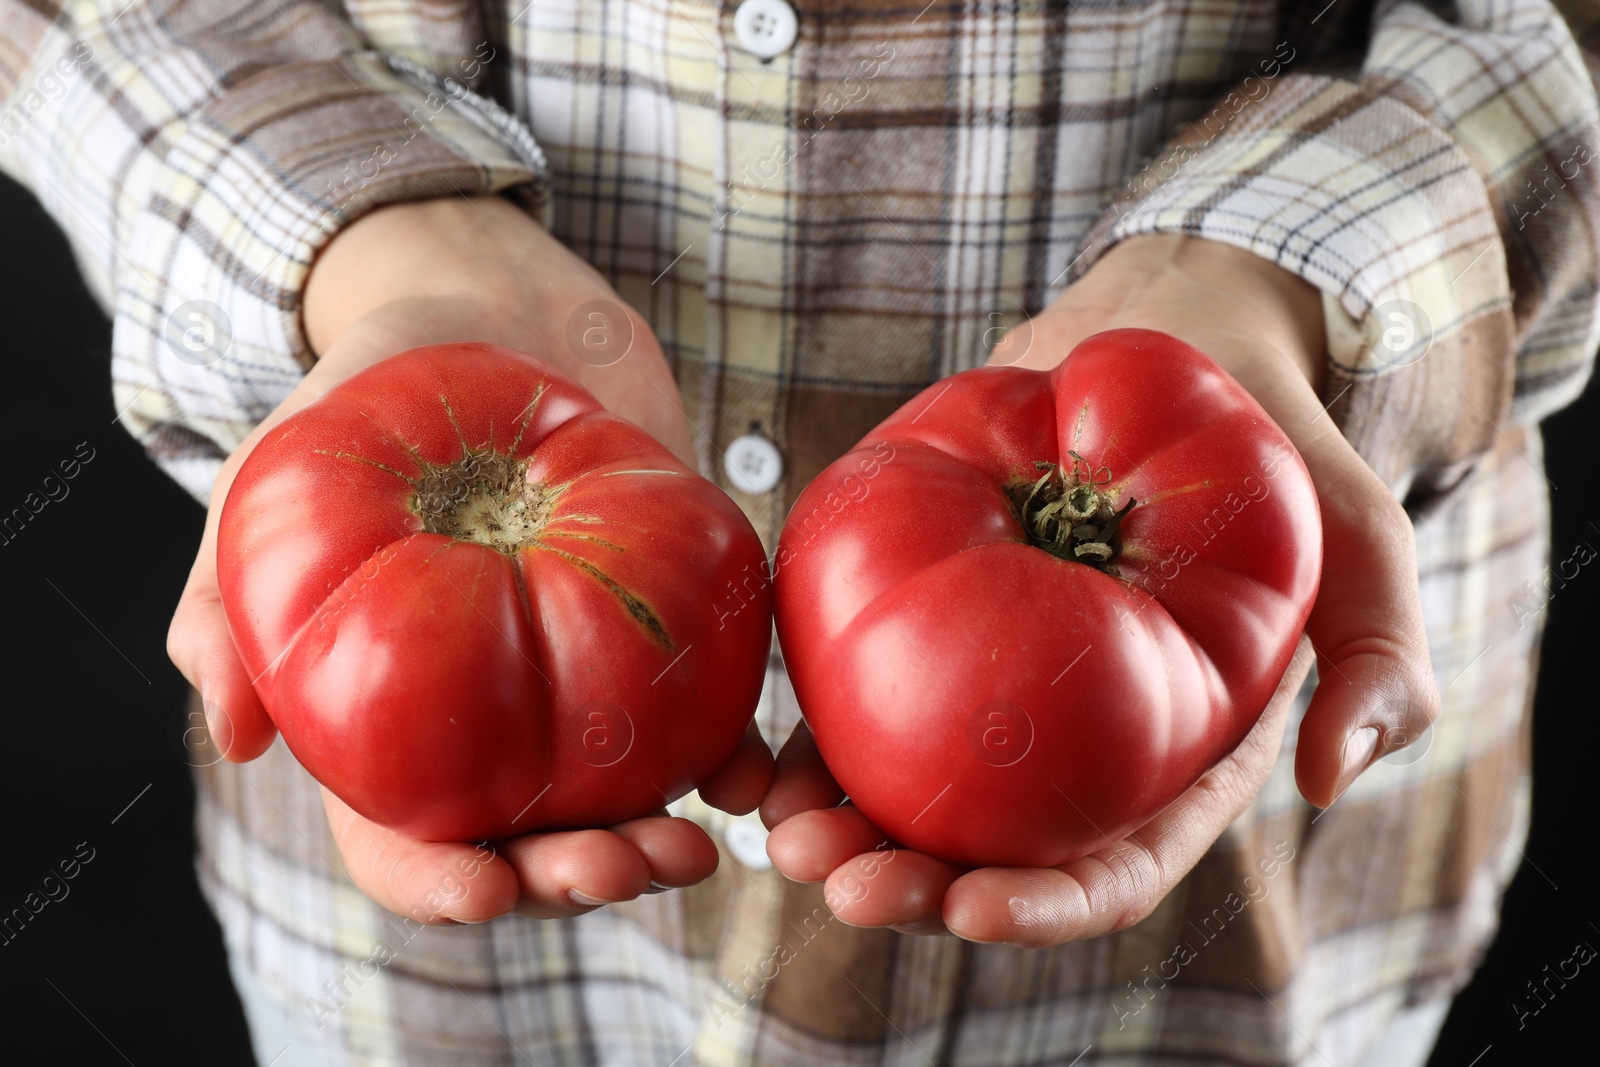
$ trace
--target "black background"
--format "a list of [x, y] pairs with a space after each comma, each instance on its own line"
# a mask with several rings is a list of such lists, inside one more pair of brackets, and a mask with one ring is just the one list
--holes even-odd
[[[1, 701], [6, 725], [0, 796], [6, 845], [0, 865], [0, 915], [10, 912], [85, 841], [95, 851], [62, 900], [48, 904], [0, 953], [1, 1048], [51, 1051], [51, 1062], [78, 1064], [248, 1064], [251, 1060], [238, 1003], [229, 984], [219, 930], [198, 893], [193, 872], [192, 791], [180, 741], [184, 683], [163, 652], [165, 629], [200, 535], [202, 510], [148, 461], [115, 419], [109, 388], [109, 325], [84, 288], [62, 235], [30, 196], [0, 178], [0, 301], [6, 362], [0, 474], [0, 515], [11, 511], [85, 441], [96, 451], [63, 500], [48, 504], [0, 553], [7, 624]], [[1432, 1062], [1437, 1067], [1543, 1062], [1559, 1049], [1588, 1047], [1584, 1018], [1600, 993], [1600, 967], [1588, 967], [1519, 1028], [1513, 1000], [1533, 1006], [1524, 984], [1568, 957], [1580, 940], [1600, 948], [1591, 814], [1597, 734], [1593, 675], [1600, 568], [1585, 568], [1551, 600], [1536, 717], [1534, 822], [1525, 862], [1505, 900], [1503, 929], [1473, 983], [1457, 1001]], [[1597, 405], [1592, 388], [1582, 402], [1546, 423], [1558, 560], [1582, 542], [1600, 547], [1600, 509], [1591, 502]]]

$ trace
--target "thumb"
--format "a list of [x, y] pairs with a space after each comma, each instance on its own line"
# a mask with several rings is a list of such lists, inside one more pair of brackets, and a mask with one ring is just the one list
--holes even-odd
[[1414, 530], [1402, 506], [1336, 430], [1300, 447], [1317, 489], [1323, 522], [1324, 561], [1319, 594], [1306, 628], [1318, 653], [1319, 682], [1300, 729], [1296, 757], [1296, 780], [1302, 794], [1311, 804], [1327, 808], [1374, 760], [1417, 739], [1439, 714], [1440, 697], [1431, 665], [1418, 584]]
[[216, 560], [217, 524], [235, 464], [230, 460], [214, 483], [212, 500], [199, 550], [169, 627], [167, 649], [169, 657], [193, 687], [200, 691], [208, 728], [216, 748], [230, 761], [243, 762], [256, 758], [268, 748], [276, 736], [276, 729], [266, 712], [237, 653], [225, 615], [217, 579]]

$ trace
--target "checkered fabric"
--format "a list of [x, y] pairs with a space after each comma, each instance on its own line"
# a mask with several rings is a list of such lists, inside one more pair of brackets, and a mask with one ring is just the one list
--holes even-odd
[[[1537, 421], [1583, 388], [1599, 330], [1596, 4], [1514, 0], [1435, 2], [796, 0], [799, 40], [766, 62], [739, 46], [732, 1], [539, 0], [498, 5], [439, 0], [81, 0], [0, 0], [0, 166], [31, 188], [67, 233], [90, 285], [114, 319], [113, 372], [121, 419], [174, 478], [203, 500], [219, 462], [294, 385], [311, 361], [298, 312], [312, 257], [344, 224], [384, 202], [500, 191], [519, 199], [646, 316], [670, 360], [700, 439], [702, 469], [730, 491], [771, 546], [790, 502], [812, 476], [928, 382], [981, 362], [1000, 322], [1036, 313], [1118, 239], [1147, 232], [1193, 233], [1265, 256], [1320, 288], [1329, 329], [1328, 414], [1409, 509], [1416, 527], [1422, 596], [1445, 709], [1421, 758], [1379, 765], [1323, 815], [1297, 797], [1289, 750], [1253, 805], [1149, 919], [1120, 934], [1040, 952], [850, 928], [832, 918], [818, 891], [728, 857], [709, 882], [568, 920], [422, 929], [373, 906], [343, 878], [314, 786], [280, 744], [256, 763], [200, 771], [200, 876], [233, 948], [305, 1024], [303, 1040], [350, 1064], [949, 1064], [1356, 1063], [1394, 1011], [1459, 989], [1490, 939], [1528, 820], [1528, 718], [1549, 534]], [[785, 476], [771, 493], [748, 494], [727, 483], [718, 453], [754, 426], [782, 449]], [[232, 335], [216, 362], [185, 360], [172, 332], [193, 300], [219, 307]], [[1396, 308], [1423, 311], [1433, 344], [1415, 363], [1384, 356]], [[757, 720], [777, 745], [799, 711], [775, 658]], [[682, 809], [721, 836], [735, 820], [688, 800]]]

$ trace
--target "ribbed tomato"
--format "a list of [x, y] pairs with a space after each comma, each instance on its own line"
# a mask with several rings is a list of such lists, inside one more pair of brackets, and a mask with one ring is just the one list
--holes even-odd
[[987, 367], [958, 374], [913, 399], [811, 483], [789, 515], [774, 563], [779, 638], [790, 677], [823, 759], [852, 802], [893, 840], [933, 856], [976, 866], [1053, 866], [1090, 853], [1146, 823], [1238, 744], [1262, 713], [1288, 665], [1317, 593], [1321, 558], [1320, 518], [1310, 475], [1288, 439], [1246, 391], [1204, 354], [1165, 333], [1116, 329], [1085, 340], [1052, 372]]
[[765, 557], [754, 529], [730, 498], [633, 425], [610, 414], [586, 391], [531, 356], [482, 344], [425, 347], [389, 358], [344, 382], [273, 429], [244, 462], [221, 512], [218, 546], [219, 581], [233, 638], [266, 708], [298, 760], [363, 816], [419, 839], [472, 841], [542, 828], [608, 825], [647, 813], [688, 792], [729, 760], [751, 719], [762, 683], [770, 638], [770, 602], [731, 620], [718, 618], [712, 592]]

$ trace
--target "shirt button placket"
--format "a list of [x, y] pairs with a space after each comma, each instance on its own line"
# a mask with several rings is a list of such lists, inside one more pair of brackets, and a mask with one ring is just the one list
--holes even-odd
[[790, 351], [792, 325], [783, 311], [788, 298], [777, 290], [792, 282], [786, 221], [791, 215], [790, 186], [794, 179], [795, 132], [787, 110], [799, 35], [797, 9], [782, 0], [745, 0], [720, 22], [725, 47], [719, 90], [721, 141], [714, 158], [719, 200], [715, 207], [708, 260], [707, 363], [716, 363], [721, 375], [707, 427], [720, 453], [722, 479], [765, 540], [781, 524], [786, 467], [782, 453], [781, 401], [775, 385], [782, 373], [781, 354]]

